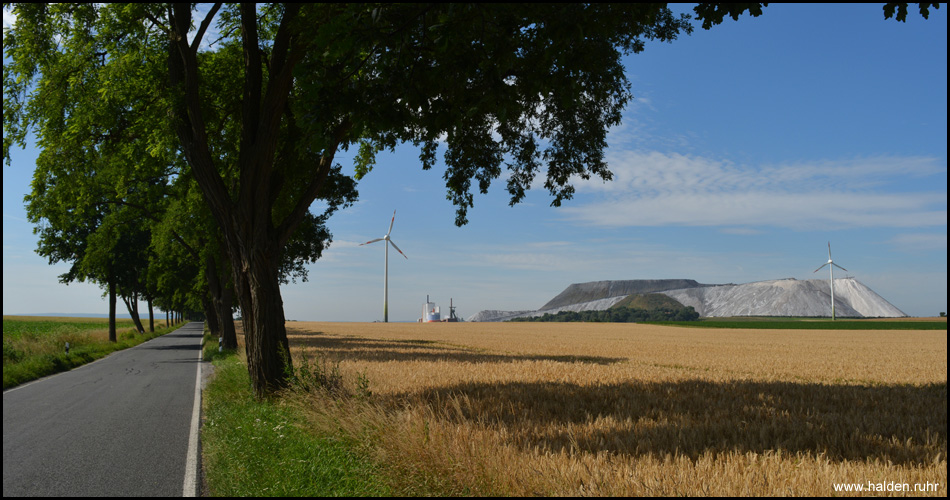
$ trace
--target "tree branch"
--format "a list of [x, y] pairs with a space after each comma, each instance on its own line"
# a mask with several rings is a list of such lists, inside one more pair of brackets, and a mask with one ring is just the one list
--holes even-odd
[[241, 32], [244, 60], [244, 75], [242, 107], [240, 148], [238, 161], [241, 191], [239, 199], [243, 201], [250, 199], [255, 189], [261, 187], [257, 171], [259, 166], [250, 153], [254, 148], [260, 126], [262, 75], [263, 70], [262, 66], [257, 27], [257, 16], [255, 4], [242, 3], [240, 7], [241, 23]]
[[200, 42], [217, 11], [218, 11], [223, 3], [215, 3], [202, 22], [198, 31], [192, 43], [191, 49], [193, 53], [197, 53]]
[[169, 9], [168, 13], [172, 28], [169, 34], [169, 79], [172, 86], [180, 88], [181, 94], [175, 101], [174, 108], [177, 119], [176, 130], [184, 153], [192, 167], [192, 171], [218, 224], [224, 227], [228, 224], [231, 203], [225, 184], [215, 167], [208, 145], [206, 127], [201, 110], [201, 104], [199, 90], [199, 74], [196, 54], [192, 52], [187, 42], [187, 34], [191, 21], [191, 4], [173, 4]]
[[[114, 201], [104, 201], [96, 203], [98, 205], [113, 205], [126, 206], [140, 211], [142, 216], [155, 222], [161, 222], [161, 220], [156, 216], [146, 207], [133, 203], [121, 200], [116, 200]], [[172, 230], [171, 231], [172, 236], [181, 244], [183, 248], [197, 260], [200, 260], [200, 256], [196, 249], [195, 249], [185, 241], [183, 237], [179, 235], [176, 231]]]
[[243, 117], [242, 144], [248, 144], [247, 150], [242, 146], [240, 161], [241, 175], [240, 201], [246, 203], [263, 193], [267, 207], [254, 213], [254, 226], [272, 228], [270, 211], [274, 161], [282, 115], [293, 83], [293, 69], [304, 56], [304, 51], [295, 42], [295, 31], [291, 28], [301, 8], [297, 3], [286, 6], [274, 39], [269, 64], [269, 76], [266, 89], [262, 92], [263, 81], [261, 59], [256, 28], [256, 12], [242, 4], [242, 25], [245, 32], [244, 41], [246, 68], [244, 113]]
[[144, 13], [147, 19], [151, 22], [154, 27], [167, 34], [170, 32], [169, 28], [165, 26], [155, 17], [151, 13], [146, 10]]
[[335, 129], [332, 146], [323, 152], [320, 162], [320, 166], [290, 214], [280, 224], [276, 232], [281, 249], [286, 245], [293, 233], [308, 211], [310, 206], [325, 185], [326, 178], [331, 170], [336, 150], [351, 129], [352, 123], [347, 119]]

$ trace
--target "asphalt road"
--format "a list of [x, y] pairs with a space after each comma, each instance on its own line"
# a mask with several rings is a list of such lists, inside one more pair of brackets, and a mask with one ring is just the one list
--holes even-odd
[[3, 392], [3, 496], [182, 496], [184, 489], [190, 429], [195, 405], [197, 368], [203, 324], [192, 322], [171, 333], [73, 370]]

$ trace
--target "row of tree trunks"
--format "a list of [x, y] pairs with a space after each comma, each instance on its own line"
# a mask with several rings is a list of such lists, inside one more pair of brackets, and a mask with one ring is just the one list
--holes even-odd
[[[210, 295], [210, 303], [206, 307], [206, 315], [209, 320], [209, 327], [213, 335], [222, 338], [222, 346], [226, 349], [237, 349], [237, 338], [233, 320], [232, 307], [234, 299], [233, 287], [225, 275], [219, 271], [218, 262], [210, 253], [206, 259], [206, 274]], [[213, 316], [215, 323], [210, 322]]]
[[203, 309], [205, 313], [208, 328], [212, 335], [216, 335], [216, 332], [220, 332], [220, 327], [217, 315], [212, 305], [212, 300], [205, 293], [201, 299]]
[[[182, 150], [212, 214], [219, 226], [231, 266], [235, 292], [242, 312], [248, 368], [256, 398], [261, 399], [288, 384], [287, 372], [291, 363], [279, 285], [279, 262], [283, 233], [290, 234], [299, 222], [299, 217], [278, 232], [272, 222], [273, 197], [274, 165], [281, 120], [293, 81], [292, 70], [304, 53], [295, 51], [289, 27], [299, 11], [299, 4], [287, 4], [274, 42], [269, 65], [272, 71], [265, 82], [258, 38], [257, 7], [247, 4], [240, 6], [242, 38], [245, 61], [244, 89], [241, 120], [242, 128], [239, 151], [236, 159], [240, 174], [237, 201], [233, 200], [210, 152], [207, 129], [199, 91], [200, 81], [196, 51], [188, 43], [188, 34], [192, 27], [191, 4], [181, 3], [171, 5], [168, 11], [171, 31], [169, 39], [169, 83], [181, 93], [175, 109], [177, 121], [176, 127]], [[302, 206], [308, 208], [318, 189], [314, 193]], [[328, 154], [327, 165], [332, 164], [332, 155]]]

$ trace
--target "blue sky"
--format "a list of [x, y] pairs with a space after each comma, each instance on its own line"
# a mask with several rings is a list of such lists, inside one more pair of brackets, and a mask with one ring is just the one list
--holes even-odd
[[[827, 272], [812, 273], [827, 260], [827, 245], [830, 240], [834, 259], [854, 277], [911, 316], [933, 316], [947, 309], [947, 9], [945, 4], [925, 21], [914, 11], [905, 24], [883, 19], [881, 5], [772, 5], [758, 18], [731, 19], [708, 31], [700, 29], [670, 44], [650, 43], [644, 52], [625, 58], [635, 100], [627, 107], [622, 125], [611, 130], [607, 157], [615, 178], [610, 183], [578, 181], [576, 197], [556, 209], [539, 181], [522, 204], [510, 208], [501, 177], [487, 195], [477, 195], [466, 227], [454, 227], [454, 207], [446, 199], [441, 170], [421, 171], [417, 152], [410, 145], [380, 156], [376, 169], [359, 183], [360, 202], [330, 219], [334, 242], [318, 263], [310, 266], [309, 281], [281, 288], [288, 320], [365, 321], [382, 320], [383, 246], [358, 244], [384, 235], [396, 209], [392, 239], [409, 258], [389, 252], [389, 321], [416, 320], [427, 295], [447, 312], [450, 297], [463, 318], [485, 309], [537, 309], [571, 283], [612, 279], [690, 278], [705, 283], [741, 283], [782, 278], [827, 279]], [[36, 151], [15, 150], [12, 165], [3, 167], [3, 314], [108, 312], [97, 285], [57, 283], [66, 265], [51, 266], [33, 252], [36, 242], [21, 201], [28, 191]], [[340, 163], [349, 165], [353, 151], [339, 154]]]

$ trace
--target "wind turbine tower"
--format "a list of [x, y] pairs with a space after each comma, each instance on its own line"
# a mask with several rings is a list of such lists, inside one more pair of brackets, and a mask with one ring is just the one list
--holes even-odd
[[384, 282], [384, 302], [383, 306], [384, 318], [384, 322], [388, 322], [388, 249], [390, 244], [402, 255], [407, 259], [408, 258], [389, 237], [393, 227], [395, 215], [395, 209], [388, 231], [384, 237], [375, 239], [362, 244], [360, 246], [369, 244], [380, 241], [384, 241], [389, 244], [384, 243], [385, 249]]
[[833, 267], [837, 267], [842, 270], [847, 271], [847, 270], [837, 264], [833, 262], [831, 255], [830, 242], [828, 242], [828, 261], [820, 267], [814, 271], [815, 273], [826, 266], [829, 266], [830, 276], [831, 306], [832, 320], [835, 321], [834, 289], [833, 274]]

